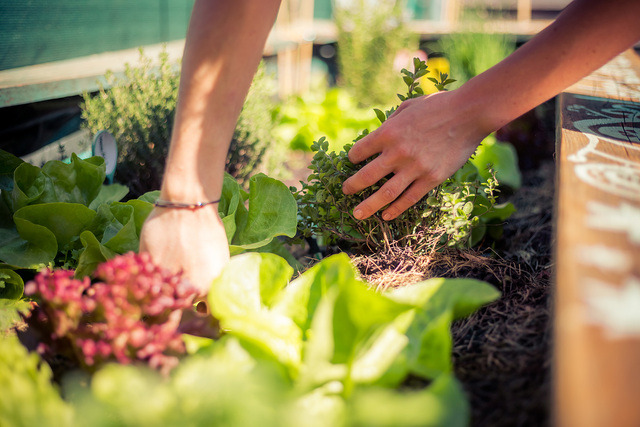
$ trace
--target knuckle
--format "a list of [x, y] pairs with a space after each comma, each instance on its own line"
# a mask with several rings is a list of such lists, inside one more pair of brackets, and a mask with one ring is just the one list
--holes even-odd
[[423, 174], [430, 174], [433, 169], [432, 159], [431, 159], [427, 156], [418, 156], [420, 157], [416, 158], [416, 163], [418, 168], [422, 173]]
[[382, 126], [377, 130], [378, 136], [382, 141], [394, 141], [399, 139], [399, 135], [396, 129], [398, 127], [390, 125]]
[[412, 149], [407, 143], [400, 143], [395, 146], [396, 155], [401, 158], [406, 159], [404, 158], [409, 158], [413, 156]]
[[375, 176], [374, 171], [372, 168], [363, 168], [358, 172], [360, 180], [368, 185], [370, 185], [374, 184], [377, 180]]
[[396, 189], [391, 186], [387, 186], [380, 189], [382, 197], [383, 201], [384, 201], [388, 202], [396, 199], [399, 193]]
[[416, 191], [412, 191], [408, 191], [403, 197], [404, 201], [407, 206], [412, 206], [419, 202], [422, 197], [422, 195]]
[[430, 182], [437, 181], [439, 177], [439, 172], [436, 164], [435, 166], [432, 161], [421, 156], [417, 161], [419, 171], [421, 176], [425, 179]]

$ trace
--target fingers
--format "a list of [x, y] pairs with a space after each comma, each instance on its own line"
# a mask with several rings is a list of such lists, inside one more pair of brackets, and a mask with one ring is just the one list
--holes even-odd
[[[398, 198], [402, 194], [406, 187], [410, 184], [411, 180], [404, 177], [400, 174], [398, 174], [385, 183], [380, 189], [357, 206], [354, 210], [353, 214], [356, 219], [365, 219], [384, 207], [388, 205]], [[383, 216], [384, 220], [388, 219]]]
[[343, 193], [347, 195], [356, 193], [367, 187], [371, 186], [393, 171], [388, 167], [383, 164], [383, 159], [379, 158], [366, 165], [358, 172], [346, 180], [343, 184]]
[[359, 163], [376, 154], [381, 152], [384, 146], [384, 141], [387, 140], [385, 130], [386, 127], [384, 122], [382, 126], [355, 143], [349, 151], [348, 156], [350, 161], [355, 164]]
[[399, 216], [408, 209], [418, 203], [434, 186], [430, 185], [427, 180], [417, 180], [392, 204], [383, 212], [382, 216], [385, 221], [393, 220]]

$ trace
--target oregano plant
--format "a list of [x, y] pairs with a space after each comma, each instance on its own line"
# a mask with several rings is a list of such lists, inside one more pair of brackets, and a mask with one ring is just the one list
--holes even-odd
[[[354, 144], [347, 144], [341, 152], [329, 151], [329, 143], [324, 136], [313, 143], [311, 149], [315, 153], [309, 167], [312, 172], [299, 190], [292, 189], [296, 196], [300, 214], [298, 226], [300, 234], [305, 237], [318, 236], [327, 244], [339, 243], [355, 249], [374, 252], [388, 249], [393, 246], [410, 246], [416, 253], [427, 253], [445, 247], [467, 248], [481, 240], [485, 228], [480, 232], [473, 232], [475, 227], [483, 223], [483, 217], [489, 217], [495, 203], [498, 183], [493, 173], [487, 181], [482, 181], [476, 167], [468, 162], [452, 176], [429, 193], [415, 205], [393, 220], [383, 221], [379, 212], [364, 220], [356, 220], [352, 210], [363, 200], [369, 197], [381, 188], [391, 175], [354, 195], [345, 196], [342, 191], [342, 183], [376, 157], [355, 165], [348, 159], [348, 152]], [[424, 96], [419, 80], [429, 73], [426, 62], [414, 57], [412, 72], [406, 69], [401, 70], [403, 80], [407, 87], [407, 94], [397, 94], [401, 101]], [[446, 90], [446, 86], [455, 81], [446, 74], [441, 74], [436, 78], [430, 78], [440, 90]], [[397, 106], [385, 111], [373, 109], [381, 124], [397, 110]], [[356, 142], [368, 134], [370, 130], [366, 129], [352, 141]]]

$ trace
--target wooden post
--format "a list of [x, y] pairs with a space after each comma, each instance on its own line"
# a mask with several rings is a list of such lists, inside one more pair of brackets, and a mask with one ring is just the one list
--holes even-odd
[[559, 96], [557, 219], [556, 266], [555, 370], [555, 424], [561, 427], [640, 426], [640, 58], [630, 50], [617, 58]]
[[459, 0], [444, 0], [444, 3], [442, 11], [443, 17], [442, 15], [442, 20], [448, 23], [450, 29], [455, 27], [458, 21], [460, 13], [460, 4]]
[[281, 4], [276, 25], [277, 31], [283, 44], [277, 51], [278, 74], [279, 96], [283, 98], [293, 93], [300, 93], [309, 88], [309, 78], [311, 71], [311, 65], [313, 44], [309, 37], [309, 32], [313, 27], [313, 0], [284, 0]]
[[517, 22], [527, 22], [531, 20], [532, 14], [532, 0], [517, 0]]

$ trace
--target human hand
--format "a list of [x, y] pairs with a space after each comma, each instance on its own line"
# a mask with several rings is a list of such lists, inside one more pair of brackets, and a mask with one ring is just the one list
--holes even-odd
[[349, 153], [349, 159], [355, 164], [367, 159], [376, 154], [381, 154], [344, 182], [342, 191], [346, 194], [354, 194], [374, 184], [389, 174], [394, 174], [380, 189], [356, 207], [353, 214], [358, 219], [365, 219], [387, 205], [382, 216], [384, 220], [394, 219], [415, 204], [431, 190], [449, 177], [466, 162], [489, 132], [483, 130], [472, 115], [465, 115], [465, 104], [453, 90], [407, 100], [376, 130], [354, 144]]
[[227, 237], [217, 210], [217, 203], [196, 209], [185, 209], [155, 208], [148, 217], [143, 227], [140, 239], [140, 251], [149, 252], [156, 263], [175, 272], [183, 270], [184, 274], [200, 292], [203, 297], [208, 291], [213, 279], [218, 276], [230, 258]]

